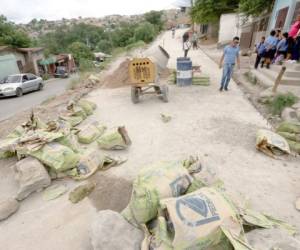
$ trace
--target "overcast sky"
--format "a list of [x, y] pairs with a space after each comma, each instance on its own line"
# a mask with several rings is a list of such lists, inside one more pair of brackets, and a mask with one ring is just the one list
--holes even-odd
[[83, 17], [101, 17], [106, 15], [115, 14], [129, 15], [134, 14], [140, 14], [152, 10], [168, 9], [174, 7], [173, 3], [177, 0], [104, 0], [31, 0], [0, 0], [0, 13], [6, 16], [10, 20], [19, 23], [26, 23], [34, 18], [41, 19], [55, 20], [63, 18], [70, 18], [82, 16]]

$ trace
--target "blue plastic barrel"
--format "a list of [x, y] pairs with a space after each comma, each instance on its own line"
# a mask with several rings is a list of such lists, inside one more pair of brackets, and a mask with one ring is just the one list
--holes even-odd
[[177, 58], [177, 86], [188, 86], [192, 85], [192, 61], [189, 59], [191, 58], [179, 57], [181, 58]]

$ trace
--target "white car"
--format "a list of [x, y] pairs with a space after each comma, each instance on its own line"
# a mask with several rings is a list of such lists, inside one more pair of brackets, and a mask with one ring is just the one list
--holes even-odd
[[44, 86], [44, 84], [42, 78], [32, 74], [28, 73], [26, 74], [20, 74], [10, 75], [6, 77], [1, 81], [0, 82], [0, 97], [9, 96], [16, 96], [20, 97], [21, 96], [25, 93], [38, 90], [42, 90]]

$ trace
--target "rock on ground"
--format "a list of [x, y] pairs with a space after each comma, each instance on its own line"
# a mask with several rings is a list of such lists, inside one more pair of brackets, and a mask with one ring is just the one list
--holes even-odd
[[123, 218], [121, 214], [110, 210], [103, 210], [98, 213], [92, 225], [91, 230], [91, 240], [94, 250], [138, 250], [141, 248], [141, 244], [144, 238], [143, 232], [130, 224]]
[[297, 114], [296, 110], [295, 110], [292, 108], [285, 108], [282, 112], [281, 116], [284, 121], [291, 122], [298, 122]]
[[49, 175], [44, 166], [36, 159], [29, 157], [28, 157], [16, 163], [15, 167], [16, 175], [16, 179], [19, 183], [19, 188], [17, 196], [17, 200], [22, 200], [24, 199], [32, 193], [43, 189], [51, 184], [51, 180]]
[[256, 229], [246, 234], [246, 236], [251, 246], [255, 249], [259, 249], [263, 250], [272, 249], [293, 250], [297, 250], [300, 249], [300, 242], [288, 234], [288, 232], [283, 229]]
[[19, 207], [19, 203], [15, 199], [11, 199], [11, 198], [6, 200], [0, 201], [0, 221], [5, 219], [12, 215], [13, 214], [17, 211]]

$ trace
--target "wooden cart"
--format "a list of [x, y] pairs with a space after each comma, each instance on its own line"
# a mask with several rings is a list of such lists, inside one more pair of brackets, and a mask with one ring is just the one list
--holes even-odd
[[157, 69], [155, 64], [148, 58], [133, 58], [129, 64], [129, 73], [131, 84], [132, 84], [131, 89], [131, 96], [132, 102], [136, 104], [140, 101], [140, 96], [148, 94], [155, 94], [165, 102], [168, 102], [168, 86], [165, 84], [159, 84], [159, 79]]

